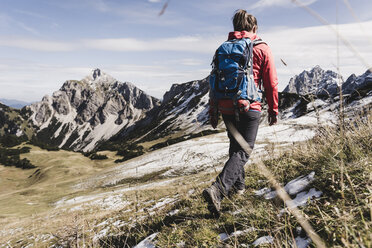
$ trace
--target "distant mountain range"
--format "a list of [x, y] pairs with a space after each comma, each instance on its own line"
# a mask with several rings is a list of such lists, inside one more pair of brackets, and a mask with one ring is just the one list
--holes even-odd
[[[208, 124], [208, 78], [180, 84], [175, 84], [165, 93], [162, 101], [150, 96], [129, 82], [120, 82], [98, 69], [94, 69], [92, 73], [80, 81], [74, 80], [66, 81], [58, 91], [54, 92], [52, 96], [44, 96], [42, 100], [17, 110], [9, 108], [4, 105], [0, 105], [0, 136], [8, 135], [25, 136], [36, 144], [43, 144], [50, 147], [57, 147], [70, 150], [86, 152], [102, 148], [116, 150], [121, 147], [150, 141], [163, 142], [169, 139], [180, 137], [185, 137], [212, 129]], [[281, 118], [292, 118], [302, 116], [314, 110], [314, 99], [318, 108], [326, 110], [332, 106], [332, 112], [337, 111], [339, 102], [338, 95], [338, 83], [343, 80], [336, 72], [326, 71], [317, 66], [309, 71], [304, 71], [290, 80], [288, 85], [280, 95], [280, 106]], [[351, 75], [342, 85], [346, 107], [353, 106], [349, 111], [356, 111], [355, 106], [370, 108], [372, 95], [372, 72], [368, 70], [362, 76]]]
[[31, 104], [32, 103], [18, 100], [10, 99], [0, 98], [0, 103], [1, 103], [8, 106], [13, 108], [20, 109], [26, 106]]
[[371, 70], [367, 70], [363, 75], [357, 77], [354, 73], [344, 82], [343, 77], [335, 72], [329, 70], [325, 71], [318, 66], [316, 66], [309, 71], [304, 71], [290, 79], [289, 83], [283, 92], [294, 93], [301, 95], [308, 95], [310, 94], [315, 95], [318, 97], [333, 97], [339, 94], [339, 86], [342, 82], [342, 90], [344, 95], [352, 94], [353, 92], [363, 90], [361, 89], [366, 89], [371, 86], [372, 81], [372, 77]]

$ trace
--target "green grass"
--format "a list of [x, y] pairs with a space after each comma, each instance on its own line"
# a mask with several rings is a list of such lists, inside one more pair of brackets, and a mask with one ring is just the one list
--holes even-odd
[[[0, 185], [0, 207], [2, 216], [13, 216], [22, 217], [37, 213], [42, 213], [53, 208], [50, 204], [63, 197], [76, 191], [70, 187], [83, 179], [101, 171], [104, 169], [115, 165], [114, 160], [118, 157], [112, 152], [99, 152], [103, 155], [106, 155], [111, 158], [103, 161], [93, 161], [79, 153], [61, 150], [62, 151], [47, 151], [31, 145], [26, 145], [32, 149], [29, 153], [21, 154], [21, 159], [26, 158], [30, 160], [37, 168], [24, 171], [17, 168], [14, 169], [0, 165], [1, 176]], [[19, 147], [25, 147], [24, 143]]]
[[[35, 218], [30, 218], [26, 227], [36, 226], [34, 233], [53, 233], [57, 235], [49, 244], [63, 244], [72, 247], [131, 247], [153, 233], [158, 232], [155, 242], [158, 247], [174, 247], [178, 244], [182, 244], [186, 247], [243, 247], [251, 244], [259, 237], [270, 235], [275, 239], [274, 244], [262, 247], [290, 247], [297, 234], [299, 225], [294, 217], [288, 214], [278, 215], [284, 204], [278, 199], [268, 201], [255, 195], [253, 191], [270, 186], [267, 180], [259, 172], [255, 164], [246, 167], [246, 178], [247, 192], [242, 196], [222, 201], [222, 214], [219, 220], [211, 217], [201, 196], [202, 191], [219, 172], [203, 172], [187, 176], [180, 176], [170, 184], [160, 187], [129, 192], [125, 196], [130, 205], [114, 211], [104, 211], [94, 208], [80, 212], [47, 212], [48, 206], [43, 206], [46, 213]], [[311, 186], [323, 192], [322, 197], [300, 208], [312, 226], [329, 247], [372, 247], [371, 218], [372, 212], [371, 181], [372, 117], [350, 123], [344, 136], [340, 135], [340, 130], [336, 128], [319, 128], [318, 134], [313, 140], [297, 145], [277, 158], [270, 159], [263, 162], [283, 185], [297, 177], [315, 171], [316, 180]], [[108, 155], [110, 161], [92, 161], [82, 155], [64, 151], [52, 152], [44, 152], [34, 146], [28, 158], [33, 162], [53, 164], [60, 164], [69, 178], [81, 178], [78, 173], [91, 174], [83, 164], [96, 163], [92, 168], [101, 169], [113, 162], [114, 158]], [[44, 166], [39, 172], [33, 171], [36, 182], [32, 182], [30, 187], [26, 188], [18, 183], [28, 175], [23, 172], [16, 176], [13, 183], [2, 185], [0, 180], [0, 190], [4, 191], [11, 186], [11, 192], [19, 191], [14, 199], [20, 202], [26, 197], [40, 196], [40, 202], [54, 199], [52, 193], [48, 194], [44, 191], [52, 186], [48, 178], [58, 177], [61, 173], [49, 175]], [[128, 184], [141, 184], [163, 179], [161, 175], [168, 169], [136, 178], [129, 178], [119, 182], [118, 187]], [[129, 224], [119, 227], [108, 224], [109, 232], [98, 240], [93, 240], [94, 235], [106, 227], [97, 225], [110, 218], [114, 222], [119, 220]], [[166, 197], [174, 197], [177, 201], [153, 212], [149, 211], [159, 200]], [[254, 229], [222, 242], [219, 238], [218, 234], [248, 230], [253, 227]], [[71, 184], [66, 177], [63, 184], [52, 189], [59, 198], [63, 195], [62, 190], [67, 190]], [[9, 214], [0, 214], [0, 224], [9, 222], [11, 218]], [[71, 161], [85, 161], [79, 167], [71, 166]], [[6, 197], [2, 195], [0, 206], [4, 206]], [[76, 196], [81, 193], [69, 192], [70, 196]], [[15, 248], [18, 239], [14, 239], [13, 243]], [[62, 159], [70, 155], [70, 161]], [[41, 247], [46, 247], [45, 243], [37, 245]], [[109, 155], [115, 152], [101, 152]], [[168, 214], [174, 210], [178, 210], [172, 215]], [[14, 208], [22, 208], [20, 204]], [[42, 177], [42, 171], [46, 177]], [[12, 209], [8, 208], [5, 213]]]
[[[323, 192], [322, 197], [300, 208], [312, 226], [329, 247], [372, 247], [371, 221], [372, 209], [371, 184], [372, 132], [371, 128], [372, 121], [370, 117], [350, 124], [344, 137], [340, 136], [340, 131], [336, 129], [321, 129], [315, 139], [297, 146], [291, 151], [278, 158], [264, 161], [266, 165], [270, 168], [276, 178], [284, 184], [297, 177], [315, 171], [316, 180], [311, 186]], [[196, 193], [190, 196], [183, 196], [177, 204], [164, 209], [154, 217], [147, 218], [131, 228], [123, 229], [124, 235], [114, 235], [102, 240], [102, 243], [112, 247], [130, 247], [154, 232], [159, 232], [156, 239], [157, 247], [173, 247], [181, 243], [187, 247], [241, 247], [245, 244], [249, 245], [261, 236], [270, 235], [276, 240], [269, 247], [290, 247], [297, 235], [299, 225], [294, 217], [288, 214], [277, 215], [284, 205], [279, 199], [268, 201], [254, 195], [254, 191], [269, 186], [266, 179], [259, 173], [254, 164], [247, 169], [246, 183], [248, 190], [244, 196], [235, 198], [233, 200], [225, 199], [222, 204], [223, 215], [218, 219], [211, 218], [207, 210], [206, 205], [200, 196], [205, 184], [199, 184], [196, 188]], [[254, 226], [254, 230], [232, 238], [224, 242], [219, 240], [218, 233], [231, 233], [238, 230], [245, 230]], [[179, 209], [177, 215], [167, 215], [173, 209]], [[216, 175], [209, 175], [204, 179], [207, 181]], [[301, 235], [305, 234], [302, 229]]]
[[117, 182], [114, 183], [116, 184], [111, 184], [104, 187], [112, 187], [120, 185], [134, 185], [141, 184], [149, 182], [154, 181], [161, 179], [163, 179], [165, 178], [161, 175], [163, 174], [169, 170], [171, 168], [166, 168], [159, 171], [155, 171], [144, 175], [140, 177], [133, 177], [125, 178]]

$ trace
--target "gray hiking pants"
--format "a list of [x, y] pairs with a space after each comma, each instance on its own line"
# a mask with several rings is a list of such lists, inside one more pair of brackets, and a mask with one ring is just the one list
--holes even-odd
[[[224, 167], [221, 173], [217, 176], [216, 180], [213, 184], [219, 188], [220, 194], [221, 199], [228, 194], [230, 190], [234, 187], [238, 190], [245, 188], [245, 178], [244, 165], [248, 162], [249, 156], [240, 146], [228, 131], [228, 136], [230, 141], [229, 154], [229, 158]], [[257, 134], [261, 113], [256, 111], [249, 111], [244, 113], [240, 114], [240, 120], [241, 121], [237, 122], [234, 115], [223, 115], [224, 122], [230, 121], [237, 129], [250, 146], [253, 149]]]

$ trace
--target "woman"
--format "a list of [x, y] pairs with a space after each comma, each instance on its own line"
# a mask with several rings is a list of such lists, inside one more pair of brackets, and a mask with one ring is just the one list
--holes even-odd
[[[277, 123], [278, 107], [278, 91], [277, 87], [278, 83], [274, 60], [269, 46], [260, 39], [257, 34], [257, 19], [252, 15], [248, 14], [246, 10], [239, 9], [235, 13], [233, 19], [234, 32], [229, 33], [228, 40], [248, 38], [255, 44], [253, 48], [253, 69], [254, 81], [257, 88], [263, 86], [265, 90], [266, 100], [268, 104], [268, 119], [269, 125], [273, 125]], [[245, 188], [244, 176], [245, 178], [244, 166], [247, 162], [250, 155], [246, 153], [235, 140], [228, 131], [228, 136], [230, 141], [229, 158], [222, 171], [217, 177], [215, 182], [209, 187], [203, 191], [203, 198], [207, 201], [209, 210], [214, 216], [219, 216], [220, 212], [220, 202], [227, 195], [235, 193], [242, 194]], [[239, 100], [239, 105], [243, 106], [238, 114], [240, 118], [235, 118], [234, 109], [234, 102], [230, 99], [221, 99], [216, 102], [212, 97], [210, 100], [210, 108], [209, 112], [211, 125], [216, 129], [219, 111], [222, 115], [224, 122], [229, 122], [233, 124], [250, 146], [253, 149], [257, 134], [261, 113], [261, 102], [257, 101], [251, 103], [246, 100]], [[244, 106], [250, 107], [244, 109]]]

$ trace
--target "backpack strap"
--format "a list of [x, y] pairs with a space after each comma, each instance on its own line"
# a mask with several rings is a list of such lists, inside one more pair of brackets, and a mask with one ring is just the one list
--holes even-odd
[[[250, 49], [249, 47], [250, 52], [248, 60], [247, 76], [247, 80], [250, 81], [251, 85], [252, 84], [256, 83], [254, 81], [253, 60], [253, 49], [256, 44], [255, 43], [256, 40], [254, 40], [248, 45], [250, 45]], [[247, 86], [247, 91], [249, 90]], [[248, 92], [247, 93], [248, 95]]]
[[258, 39], [253, 40], [253, 46], [255, 46], [261, 44], [266, 44], [267, 46], [267, 43], [265, 42], [260, 38]]
[[[253, 46], [255, 46], [261, 44], [266, 44], [267, 46], [267, 43], [265, 42], [260, 38], [253, 40]], [[259, 83], [259, 88], [262, 94], [262, 100], [260, 101], [263, 101], [265, 97], [265, 93], [263, 89], [262, 88], [262, 80], [260, 80]]]
[[[252, 41], [249, 43], [248, 44], [247, 39], [251, 40], [248, 38], [241, 38], [244, 39], [245, 43], [247, 47], [250, 52], [251, 53], [252, 53], [253, 46], [253, 42]], [[247, 69], [249, 65], [250, 59], [250, 57], [247, 57], [243, 68], [244, 70], [248, 70]], [[252, 55], [252, 54], [248, 54], [248, 56]]]
[[[247, 40], [247, 39], [251, 40], [248, 38], [243, 38], [247, 47], [249, 51], [250, 52], [246, 55], [248, 56], [246, 59], [244, 67], [243, 66], [244, 73], [247, 77], [247, 80], [254, 80], [253, 77], [253, 49], [254, 45], [253, 41], [252, 41], [248, 43]], [[232, 100], [233, 100], [234, 111], [235, 119], [238, 123], [240, 120], [239, 116], [240, 110], [238, 104], [238, 99], [242, 92], [239, 90]], [[247, 89], [248, 91], [248, 86]]]
[[216, 50], [211, 63], [212, 69], [218, 69], [218, 61], [217, 57], [218, 49]]

